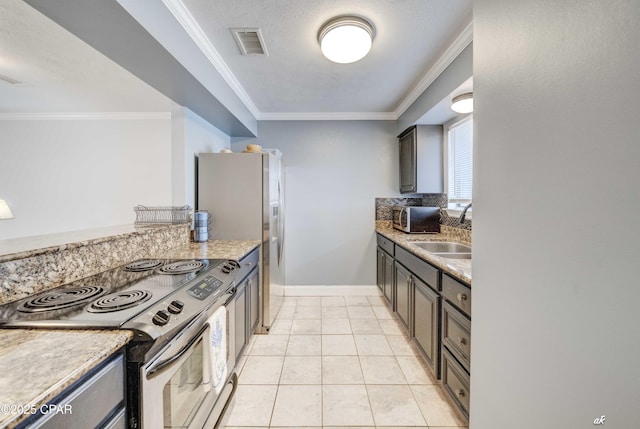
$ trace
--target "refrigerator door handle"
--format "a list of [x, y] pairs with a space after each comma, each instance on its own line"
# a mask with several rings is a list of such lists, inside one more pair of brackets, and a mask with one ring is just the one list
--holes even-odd
[[[277, 234], [278, 234], [277, 257], [277, 261], [279, 267], [281, 264], [284, 241], [284, 211], [279, 209], [278, 225], [278, 229]], [[279, 198], [280, 202], [280, 208], [284, 208], [284, 197], [282, 193], [281, 184], [280, 178], [277, 183], [278, 193]]]

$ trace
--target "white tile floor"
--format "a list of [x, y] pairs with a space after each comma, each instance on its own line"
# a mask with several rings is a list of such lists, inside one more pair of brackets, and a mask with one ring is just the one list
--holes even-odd
[[415, 346], [410, 341], [381, 297], [343, 296], [337, 297], [286, 297], [270, 335], [255, 335], [239, 364], [239, 384], [234, 407], [230, 413], [227, 429], [303, 428], [362, 429], [428, 428], [437, 429], [466, 426], [446, 401], [442, 389], [425, 366]]

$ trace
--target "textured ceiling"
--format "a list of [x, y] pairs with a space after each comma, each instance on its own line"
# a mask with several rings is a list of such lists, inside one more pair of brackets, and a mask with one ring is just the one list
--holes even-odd
[[[198, 79], [212, 92], [206, 78], [220, 72], [257, 119], [282, 118], [298, 114], [308, 118], [322, 118], [323, 113], [349, 112], [372, 118], [378, 113], [387, 118], [392, 118], [421, 80], [434, 66], [457, 37], [467, 29], [472, 19], [472, 0], [167, 0], [141, 3], [128, 0], [117, 0], [122, 4], [134, 4], [140, 9], [146, 9], [152, 21], [161, 7], [175, 15], [175, 7], [186, 12], [205, 39], [194, 42], [196, 46], [209, 45], [222, 61], [224, 73], [205, 51], [171, 50], [167, 40], [178, 40], [179, 27], [167, 27], [163, 45]], [[12, 86], [0, 80], [0, 113], [15, 112], [170, 112], [170, 100], [20, 0], [0, 0], [0, 74], [25, 82], [25, 86]], [[363, 15], [375, 25], [376, 35], [370, 54], [361, 61], [351, 64], [335, 64], [322, 57], [317, 40], [318, 28], [327, 20], [341, 14]], [[269, 56], [241, 56], [230, 30], [235, 27], [260, 27]], [[199, 64], [196, 71], [181, 55], [202, 56], [193, 64]]]
[[0, 80], [0, 113], [121, 112], [169, 112], [172, 101], [41, 14], [21, 0], [0, 0], [0, 74], [21, 81], [25, 85], [12, 85]]
[[[472, 0], [243, 0], [239, 1], [219, 0], [182, 0], [182, 2], [261, 113], [304, 112], [393, 112], [416, 84], [454, 40], [471, 21], [472, 11]], [[317, 40], [317, 33], [322, 23], [336, 15], [353, 14], [364, 16], [375, 25], [376, 35], [371, 52], [361, 61], [350, 64], [335, 64], [322, 57]], [[235, 27], [257, 27], [261, 29], [269, 56], [242, 56], [229, 29]]]

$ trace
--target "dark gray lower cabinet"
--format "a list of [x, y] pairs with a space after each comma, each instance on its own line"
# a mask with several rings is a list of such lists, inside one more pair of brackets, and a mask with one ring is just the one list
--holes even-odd
[[249, 301], [250, 305], [249, 314], [249, 337], [254, 333], [258, 323], [259, 315], [259, 305], [260, 301], [259, 292], [259, 281], [258, 270], [255, 268], [251, 275], [250, 273], [247, 287], [249, 291]]
[[377, 284], [386, 300], [390, 305], [395, 312], [394, 291], [395, 282], [394, 277], [394, 264], [395, 244], [390, 240], [378, 234], [377, 239], [378, 246], [377, 249]]
[[236, 358], [238, 358], [245, 346], [249, 341], [254, 333], [259, 319], [260, 291], [258, 263], [259, 259], [258, 249], [255, 249], [239, 261], [240, 269], [237, 274], [237, 291], [235, 301], [235, 346]]
[[439, 305], [440, 299], [439, 294], [419, 279], [415, 278], [413, 282], [414, 288], [414, 312], [413, 329], [415, 340], [422, 351], [425, 359], [435, 375], [438, 379], [440, 366], [439, 357], [440, 352], [439, 347], [438, 325], [439, 317]]
[[440, 319], [440, 306], [441, 300], [439, 292], [440, 276], [440, 271], [422, 259], [402, 248], [397, 248], [396, 253], [396, 266], [401, 268], [396, 270], [396, 279], [398, 292], [396, 297], [399, 303], [401, 298], [400, 291], [401, 278], [409, 277], [408, 289], [407, 293], [409, 297], [407, 301], [409, 318], [407, 324], [410, 334], [421, 350], [426, 361], [436, 378], [440, 379], [440, 333], [439, 329]]
[[409, 271], [400, 264], [396, 262], [395, 267], [396, 297], [396, 312], [407, 329], [410, 329], [410, 320], [411, 312], [410, 308], [411, 300], [410, 298], [411, 294], [411, 288], [413, 277]]
[[463, 415], [468, 419], [469, 415], [470, 380], [469, 374], [457, 361], [444, 346], [442, 352], [442, 381], [445, 391], [447, 392]]
[[460, 362], [466, 369], [470, 368], [471, 332], [471, 322], [461, 313], [447, 302], [443, 304], [442, 325], [442, 343]]
[[395, 304], [393, 300], [394, 276], [394, 260], [390, 255], [386, 255], [384, 262], [384, 288], [383, 292], [385, 297], [390, 304], [393, 310]]
[[248, 275], [237, 287], [237, 292], [235, 300], [235, 326], [236, 358], [238, 358], [244, 347], [249, 341], [254, 333], [258, 322], [259, 314], [259, 284], [258, 269], [254, 268]]
[[377, 250], [377, 284], [383, 295], [392, 308], [394, 307], [393, 302], [394, 271], [394, 259], [379, 247]]
[[235, 343], [236, 347], [235, 351], [236, 355], [236, 359], [239, 357], [244, 347], [248, 342], [247, 331], [247, 291], [246, 286], [247, 282], [246, 281], [237, 286], [235, 301]]
[[391, 306], [421, 351], [424, 359], [437, 379], [441, 379], [444, 388], [461, 414], [469, 418], [471, 319], [471, 286], [456, 279], [388, 239], [378, 234], [377, 263], [377, 284]]
[[442, 382], [446, 391], [458, 407], [462, 414], [468, 418], [469, 412], [471, 329], [471, 290], [470, 286], [459, 281], [445, 273], [442, 277], [442, 293], [443, 299], [442, 324]]
[[[124, 429], [126, 425], [124, 396], [125, 392], [125, 369], [124, 356], [121, 351], [84, 377], [79, 382], [56, 398], [48, 402], [46, 406], [58, 411], [39, 415], [35, 415], [19, 426], [21, 428], [61, 429], [74, 428], [95, 428]], [[44, 405], [39, 411], [45, 410]]]

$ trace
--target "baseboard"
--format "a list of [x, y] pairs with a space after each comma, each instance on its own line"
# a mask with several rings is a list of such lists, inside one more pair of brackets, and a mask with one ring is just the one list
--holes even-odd
[[299, 285], [297, 286], [293, 285], [291, 286], [285, 286], [285, 296], [378, 296], [382, 295], [380, 289], [375, 285]]

